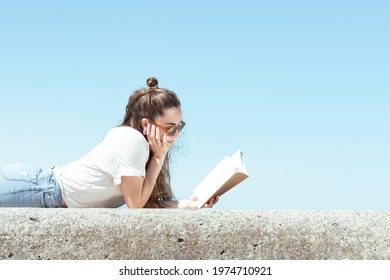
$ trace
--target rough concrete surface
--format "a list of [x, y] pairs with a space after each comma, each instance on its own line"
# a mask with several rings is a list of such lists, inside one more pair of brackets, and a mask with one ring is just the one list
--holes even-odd
[[0, 259], [51, 259], [86, 260], [111, 259], [115, 260], [126, 259], [175, 259], [179, 260], [194, 259], [257, 259], [278, 260], [353, 259], [357, 260], [370, 259], [390, 259], [390, 212], [315, 211], [311, 210], [286, 211], [268, 210], [218, 210], [212, 209], [190, 210], [155, 209], [60, 209], [0, 208]]

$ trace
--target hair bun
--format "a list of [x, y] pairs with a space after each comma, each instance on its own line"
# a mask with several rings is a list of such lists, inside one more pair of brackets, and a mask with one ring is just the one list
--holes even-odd
[[149, 88], [157, 88], [158, 86], [158, 80], [156, 78], [152, 77], [151, 77], [147, 79], [146, 84], [147, 84]]

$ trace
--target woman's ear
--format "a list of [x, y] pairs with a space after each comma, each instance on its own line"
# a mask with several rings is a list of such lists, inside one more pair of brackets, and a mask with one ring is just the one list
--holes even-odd
[[147, 133], [147, 126], [149, 122], [149, 120], [145, 118], [142, 118], [141, 121], [142, 132], [144, 136], [145, 135], [146, 137]]
[[150, 121], [146, 118], [142, 118], [141, 121], [141, 125], [144, 129], [146, 127], [149, 122]]

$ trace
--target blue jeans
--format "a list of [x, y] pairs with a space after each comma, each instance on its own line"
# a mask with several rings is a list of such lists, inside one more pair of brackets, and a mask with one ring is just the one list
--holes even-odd
[[24, 164], [8, 164], [0, 167], [0, 207], [30, 207], [57, 208], [62, 207], [62, 196], [60, 187], [56, 180], [52, 169], [44, 170]]

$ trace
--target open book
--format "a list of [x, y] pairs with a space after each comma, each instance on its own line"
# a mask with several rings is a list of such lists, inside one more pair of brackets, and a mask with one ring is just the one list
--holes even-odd
[[227, 156], [218, 163], [215, 167], [200, 183], [194, 190], [193, 194], [198, 198], [199, 202], [199, 209], [209, 200], [215, 196], [219, 196], [223, 194], [250, 176], [247, 171], [243, 159], [243, 153], [239, 150], [231, 156]]

